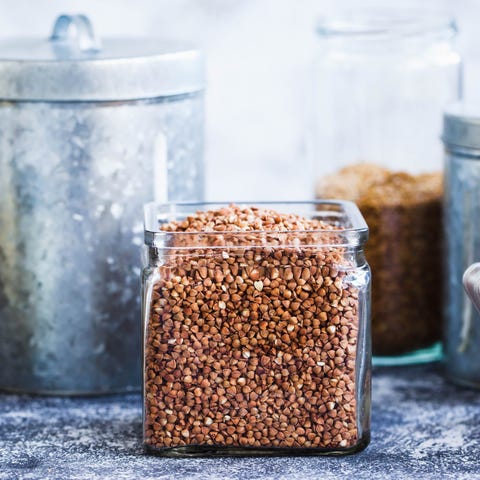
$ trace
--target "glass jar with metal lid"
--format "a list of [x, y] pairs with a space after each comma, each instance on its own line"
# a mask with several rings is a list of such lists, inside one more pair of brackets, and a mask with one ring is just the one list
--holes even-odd
[[[446, 374], [454, 382], [480, 388], [480, 313], [469, 298], [467, 292], [475, 299], [478, 295], [478, 285], [480, 285], [480, 271], [478, 263], [480, 259], [480, 105], [455, 104], [448, 108], [444, 115], [443, 139], [445, 146], [445, 233], [447, 244], [447, 269], [444, 305], [446, 319], [444, 331], [445, 359]], [[461, 282], [464, 276], [466, 292]]]
[[49, 40], [21, 38], [0, 41], [0, 363], [0, 389], [30, 392], [87, 394], [141, 389], [141, 342], [139, 289], [142, 234], [142, 205], [148, 200], [203, 200], [203, 112], [204, 64], [202, 54], [190, 46], [154, 39], [98, 39], [87, 18], [80, 15], [59, 17]]

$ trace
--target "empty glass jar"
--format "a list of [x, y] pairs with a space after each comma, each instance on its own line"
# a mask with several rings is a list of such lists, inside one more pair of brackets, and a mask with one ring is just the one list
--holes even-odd
[[370, 228], [370, 240], [366, 247], [366, 255], [373, 272], [372, 307], [372, 327], [374, 362], [386, 364], [406, 363], [438, 358], [442, 309], [442, 293], [438, 280], [442, 274], [442, 209], [441, 115], [445, 104], [461, 95], [461, 60], [453, 45], [456, 29], [453, 19], [438, 12], [397, 9], [366, 9], [351, 14], [323, 19], [318, 25], [318, 46], [315, 65], [314, 103], [315, 125], [313, 140], [317, 177], [316, 192], [318, 198], [338, 198], [356, 201]]

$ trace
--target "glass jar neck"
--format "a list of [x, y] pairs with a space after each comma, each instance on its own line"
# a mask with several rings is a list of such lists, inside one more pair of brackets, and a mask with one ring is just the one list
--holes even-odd
[[411, 46], [423, 45], [427, 46], [439, 43], [452, 42], [457, 32], [457, 28], [455, 20], [449, 14], [432, 11], [422, 10], [406, 10], [400, 8], [396, 9], [375, 9], [363, 11], [352, 11], [341, 15], [321, 18], [317, 24], [316, 32], [320, 37], [346, 49], [367, 49], [371, 50], [402, 49], [407, 49]]

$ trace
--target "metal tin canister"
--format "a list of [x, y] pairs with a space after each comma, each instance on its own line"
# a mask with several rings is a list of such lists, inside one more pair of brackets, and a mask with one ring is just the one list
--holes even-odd
[[480, 248], [480, 105], [458, 103], [449, 107], [444, 115], [443, 139], [445, 146], [445, 200], [444, 205], [447, 264], [445, 298], [445, 314], [446, 322], [444, 330], [445, 367], [447, 377], [455, 383], [480, 388], [480, 312], [473, 306], [478, 302]]
[[86, 16], [59, 16], [50, 40], [22, 38], [0, 42], [0, 390], [58, 394], [93, 394], [141, 389], [140, 251], [143, 242], [142, 205], [153, 198], [160, 200], [203, 200], [203, 111], [204, 61], [200, 51], [183, 45], [154, 39], [97, 39]]

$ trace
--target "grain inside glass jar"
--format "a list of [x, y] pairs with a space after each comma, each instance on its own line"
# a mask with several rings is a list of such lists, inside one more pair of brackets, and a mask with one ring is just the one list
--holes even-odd
[[343, 228], [338, 220], [330, 222], [277, 212], [268, 208], [242, 207], [232, 205], [213, 210], [198, 212], [183, 219], [160, 224], [159, 229], [164, 235], [164, 249], [154, 249], [147, 275], [151, 289], [145, 289], [145, 383], [144, 440], [149, 450], [197, 452], [208, 449], [228, 451], [302, 450], [314, 452], [355, 451], [368, 443], [368, 417], [361, 409], [368, 395], [367, 295], [369, 276], [367, 264], [358, 265], [358, 254], [342, 242]]
[[372, 338], [374, 355], [387, 356], [407, 354], [419, 349], [430, 347], [440, 340], [442, 320], [442, 299], [443, 291], [441, 283], [443, 264], [442, 239], [442, 173], [432, 173], [414, 175], [403, 172], [398, 172], [373, 164], [363, 163], [348, 166], [333, 174], [325, 177], [318, 184], [317, 193], [319, 197], [346, 199], [355, 201], [369, 226], [370, 238], [366, 248], [366, 255], [373, 272], [372, 307]]

